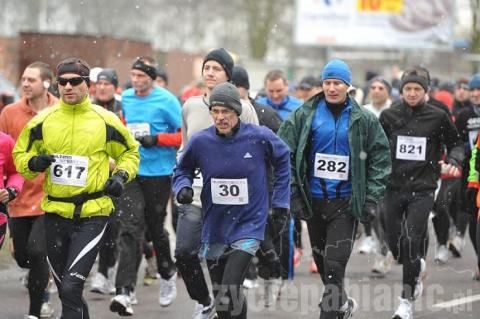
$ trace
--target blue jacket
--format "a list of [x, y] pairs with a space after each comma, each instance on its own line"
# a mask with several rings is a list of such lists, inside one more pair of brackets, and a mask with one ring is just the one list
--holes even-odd
[[[311, 128], [312, 144], [310, 148], [310, 168], [318, 167], [318, 163], [315, 163], [317, 153], [335, 155], [350, 156], [350, 151], [348, 135], [350, 112], [352, 108], [350, 98], [346, 107], [340, 114], [336, 120], [328, 108], [324, 99], [320, 100], [313, 119]], [[330, 165], [331, 161], [325, 161], [321, 167], [323, 171], [331, 170], [334, 166], [334, 171], [339, 171], [344, 170], [348, 177], [348, 180], [342, 180], [327, 178], [320, 178], [315, 176], [315, 169], [310, 169], [310, 178], [311, 192], [313, 197], [323, 199], [348, 198], [351, 193], [351, 177], [346, 168], [338, 165]]]
[[302, 102], [298, 99], [292, 96], [288, 96], [284, 98], [284, 100], [279, 104], [275, 104], [267, 97], [260, 97], [256, 99], [257, 102], [261, 104], [267, 105], [276, 110], [280, 117], [284, 120], [287, 118], [290, 113], [302, 105]]
[[[230, 138], [220, 137], [213, 126], [194, 134], [186, 147], [176, 168], [173, 180], [173, 190], [176, 195], [183, 188], [192, 186], [195, 169], [199, 168], [203, 177], [203, 187], [201, 196], [203, 215], [203, 227], [202, 242], [228, 244], [240, 239], [254, 239], [263, 240], [266, 221], [269, 208], [269, 198], [266, 163], [271, 163], [274, 169], [273, 174], [276, 180], [273, 187], [272, 208], [289, 208], [290, 200], [290, 153], [287, 145], [270, 130], [264, 127], [251, 124], [241, 123], [238, 131]], [[212, 197], [212, 179], [246, 179], [248, 186], [248, 204], [237, 205], [225, 204], [214, 204]], [[225, 194], [231, 190], [226, 188]]]
[[[150, 128], [149, 135], [155, 135], [159, 133], [174, 133], [181, 128], [181, 108], [178, 99], [170, 92], [162, 88], [155, 86], [152, 92], [147, 96], [137, 96], [133, 88], [123, 92], [122, 97], [122, 104], [123, 114], [126, 121], [127, 127], [132, 124], [148, 123]], [[138, 176], [168, 176], [172, 174], [176, 159], [176, 147], [155, 146], [150, 148], [145, 148], [141, 146], [139, 149], [141, 158]]]

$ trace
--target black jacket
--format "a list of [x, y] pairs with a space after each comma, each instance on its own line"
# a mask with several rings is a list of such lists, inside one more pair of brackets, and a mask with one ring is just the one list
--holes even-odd
[[[432, 191], [436, 189], [440, 171], [439, 162], [441, 158], [443, 145], [447, 148], [448, 156], [447, 160], [460, 166], [464, 158], [463, 144], [460, 139], [455, 126], [447, 113], [427, 103], [413, 108], [403, 103], [399, 103], [382, 112], [380, 121], [389, 140], [392, 159], [392, 171], [389, 184], [387, 188], [393, 190], [412, 191]], [[421, 151], [426, 160], [416, 160], [398, 159], [397, 156], [418, 152], [422, 145], [405, 144], [397, 146], [398, 136], [426, 138], [426, 148]]]
[[259, 125], [265, 126], [271, 129], [275, 134], [279, 128], [282, 123], [282, 119], [274, 109], [270, 107], [264, 105], [257, 102], [253, 99], [249, 98], [252, 105], [253, 105], [257, 115], [259, 123]]

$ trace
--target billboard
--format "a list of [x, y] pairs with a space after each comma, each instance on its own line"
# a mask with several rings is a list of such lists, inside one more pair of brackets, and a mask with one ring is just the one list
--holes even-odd
[[415, 48], [448, 49], [452, 48], [455, 1], [451, 0], [297, 0], [295, 39], [296, 44], [300, 45], [321, 46], [348, 46], [390, 48]]

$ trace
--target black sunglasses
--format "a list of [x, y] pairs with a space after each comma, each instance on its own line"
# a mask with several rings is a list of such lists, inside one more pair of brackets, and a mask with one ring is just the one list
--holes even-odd
[[87, 77], [79, 76], [80, 77], [67, 78], [57, 77], [57, 81], [59, 85], [64, 86], [66, 86], [69, 82], [72, 86], [76, 86], [82, 83]]

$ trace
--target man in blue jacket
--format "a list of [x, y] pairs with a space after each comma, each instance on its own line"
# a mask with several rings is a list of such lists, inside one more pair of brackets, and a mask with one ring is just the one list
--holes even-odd
[[215, 296], [215, 307], [220, 318], [246, 318], [246, 305], [245, 298], [241, 290], [247, 268], [264, 237], [265, 227], [269, 210], [269, 194], [267, 174], [267, 163], [271, 163], [275, 180], [272, 199], [272, 218], [279, 229], [285, 227], [289, 205], [289, 188], [290, 178], [289, 151], [287, 145], [270, 130], [265, 127], [244, 123], [239, 120], [242, 109], [239, 92], [231, 83], [226, 82], [217, 85], [211, 93], [209, 106], [214, 125], [193, 135], [188, 143], [176, 168], [173, 183], [173, 189], [180, 204], [190, 204], [193, 199], [192, 185], [197, 167], [203, 176], [203, 186], [201, 196], [203, 216], [202, 248], [199, 253], [206, 258]]

